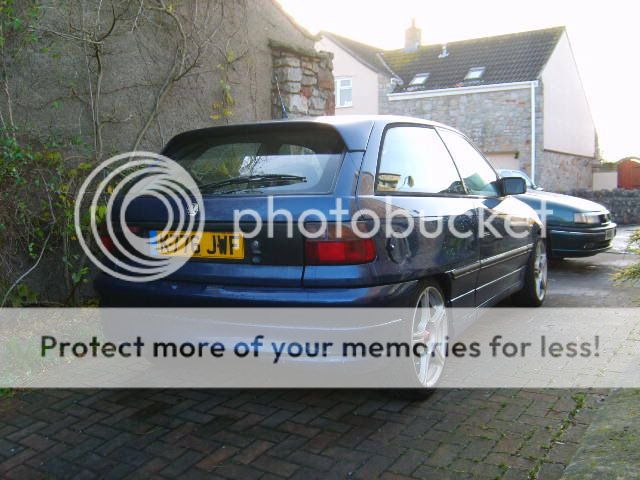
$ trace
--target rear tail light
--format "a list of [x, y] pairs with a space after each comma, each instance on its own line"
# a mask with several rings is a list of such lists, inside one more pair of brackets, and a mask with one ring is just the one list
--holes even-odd
[[370, 239], [361, 239], [357, 240], [321, 241], [307, 240], [305, 246], [305, 254], [306, 264], [311, 265], [333, 265], [356, 264], [368, 263], [374, 260], [376, 256], [374, 240]]
[[[310, 265], [347, 265], [367, 263], [373, 261], [376, 257], [375, 241], [370, 238], [362, 238], [347, 227], [342, 226], [341, 235], [336, 230], [335, 225], [329, 225], [324, 234], [318, 238], [305, 238], [305, 264]], [[311, 232], [315, 228], [321, 228], [320, 226], [310, 225], [306, 225], [307, 230]]]
[[109, 252], [114, 252], [115, 250], [115, 245], [111, 237], [107, 234], [100, 235], [100, 240], [104, 248]]
[[[112, 253], [116, 251], [116, 247], [115, 243], [108, 230], [105, 223], [98, 227], [98, 231], [102, 245], [108, 252]], [[133, 233], [137, 235], [142, 235], [143, 231], [142, 227], [136, 226], [129, 226], [129, 230]], [[117, 235], [118, 231], [113, 232]]]
[[114, 252], [116, 249], [115, 244], [112, 238], [109, 233], [106, 223], [100, 223], [97, 228], [100, 240], [104, 249], [109, 252]]

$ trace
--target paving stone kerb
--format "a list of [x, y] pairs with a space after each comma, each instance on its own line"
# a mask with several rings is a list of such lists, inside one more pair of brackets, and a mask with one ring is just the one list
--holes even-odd
[[593, 422], [587, 430], [583, 438], [579, 449], [566, 469], [562, 478], [566, 480], [591, 479], [619, 479], [638, 478], [640, 470], [640, 450], [639, 446], [640, 432], [640, 390], [634, 389], [615, 391], [602, 408], [596, 414]]

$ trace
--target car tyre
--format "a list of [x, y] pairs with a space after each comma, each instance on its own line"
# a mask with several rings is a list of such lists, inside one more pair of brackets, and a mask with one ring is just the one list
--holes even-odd
[[423, 399], [429, 397], [433, 392], [444, 372], [446, 364], [446, 357], [449, 326], [449, 317], [446, 306], [445, 296], [439, 284], [431, 280], [427, 280], [420, 283], [415, 300], [411, 306], [413, 310], [412, 318], [406, 324], [404, 336], [409, 338], [411, 347], [420, 342], [428, 345], [428, 351], [419, 357], [411, 356], [406, 362], [402, 362], [400, 376], [403, 380], [403, 386], [408, 387], [404, 389], [403, 395], [411, 399]]
[[518, 306], [523, 307], [538, 307], [542, 305], [546, 296], [547, 287], [548, 261], [546, 243], [543, 238], [538, 238], [535, 243], [526, 268], [523, 288], [512, 296], [513, 303]]

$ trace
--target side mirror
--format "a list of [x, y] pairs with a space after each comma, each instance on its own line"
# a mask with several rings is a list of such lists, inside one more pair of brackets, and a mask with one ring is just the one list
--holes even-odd
[[522, 178], [518, 177], [504, 177], [499, 179], [499, 184], [500, 192], [502, 196], [511, 195], [517, 195], [521, 194], [526, 193], [527, 189], [526, 181]]

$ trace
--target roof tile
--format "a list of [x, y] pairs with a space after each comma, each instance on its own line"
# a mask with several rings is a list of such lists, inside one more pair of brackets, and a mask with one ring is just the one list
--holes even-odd
[[[399, 85], [395, 91], [400, 92], [409, 90], [414, 91], [417, 87], [409, 87], [409, 82], [418, 73], [430, 72], [429, 80], [417, 90], [431, 90], [473, 85], [509, 83], [536, 80], [550, 56], [564, 31], [564, 26], [547, 29], [453, 42], [446, 44], [448, 55], [443, 58], [438, 58], [442, 51], [443, 45], [421, 46], [415, 53], [409, 53], [399, 50], [383, 52], [382, 56], [391, 69], [403, 80], [404, 85]], [[474, 67], [486, 67], [483, 76], [478, 80], [464, 80], [469, 70]]]
[[[371, 46], [328, 32], [321, 32], [368, 66], [379, 72], [389, 74], [388, 66], [405, 83], [396, 87], [395, 92], [432, 90], [474, 85], [484, 85], [536, 80], [565, 30], [564, 26], [539, 30], [452, 42], [446, 45], [448, 55], [443, 58], [439, 57], [442, 52], [443, 45], [439, 44], [422, 46], [415, 52], [409, 53], [403, 50], [383, 51]], [[474, 67], [486, 67], [483, 76], [476, 80], [465, 80], [468, 70]], [[411, 80], [417, 73], [430, 73], [429, 77], [425, 84], [417, 86], [408, 86]]]

